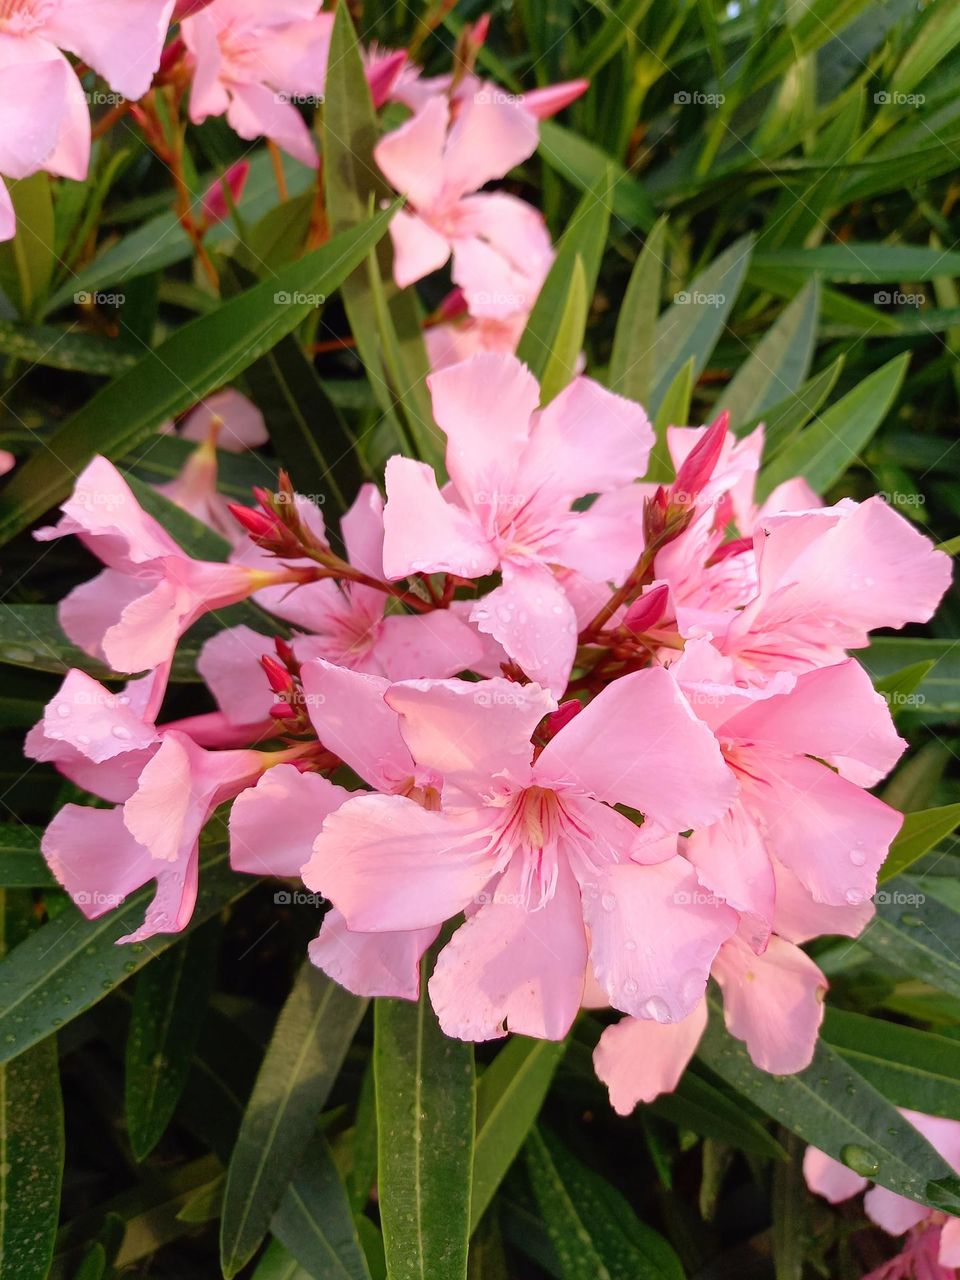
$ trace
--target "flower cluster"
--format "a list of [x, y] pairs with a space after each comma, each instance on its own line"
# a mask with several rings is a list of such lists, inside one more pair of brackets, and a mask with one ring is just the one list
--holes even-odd
[[[827, 980], [800, 945], [819, 934], [857, 935], [870, 918], [877, 873], [902, 818], [869, 792], [904, 750], [885, 702], [848, 650], [865, 646], [871, 629], [929, 619], [950, 580], [949, 559], [880, 499], [824, 506], [801, 479], [755, 500], [764, 429], [737, 438], [723, 415], [708, 427], [668, 429], [676, 480], [666, 486], [642, 482], [654, 436], [644, 410], [581, 375], [544, 407], [535, 377], [513, 355], [484, 352], [430, 375], [434, 417], [446, 435], [445, 482], [427, 465], [398, 455], [386, 465], [385, 494], [366, 483], [337, 528], [282, 475], [277, 492], [255, 491], [257, 507], [230, 507], [243, 536], [224, 563], [193, 560], [143, 508], [116, 469], [102, 457], [90, 463], [46, 538], [77, 535], [105, 569], [62, 601], [61, 625], [77, 646], [132, 679], [118, 693], [71, 670], [26, 747], [113, 807], [63, 806], [44, 835], [48, 865], [87, 915], [98, 915], [153, 879], [158, 890], [134, 939], [184, 928], [197, 895], [199, 834], [215, 807], [230, 799], [230, 859], [237, 872], [300, 878], [331, 903], [309, 952], [315, 964], [356, 994], [417, 998], [422, 957], [448, 925], [429, 980], [429, 996], [447, 1034], [477, 1041], [511, 1032], [561, 1039], [583, 1005], [610, 1007], [625, 1016], [605, 1029], [594, 1059], [618, 1112], [675, 1085], [704, 1028], [709, 977], [720, 985], [727, 1025], [760, 1067], [779, 1074], [803, 1069], [813, 1053]], [[170, 722], [161, 713], [176, 643], [197, 618], [245, 599], [245, 620], [208, 638], [197, 663], [217, 710]]]

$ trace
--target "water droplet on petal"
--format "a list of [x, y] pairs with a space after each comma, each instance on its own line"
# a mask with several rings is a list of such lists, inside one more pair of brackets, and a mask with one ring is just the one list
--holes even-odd
[[71, 706], [67, 703], [58, 703], [56, 710], [59, 717], [66, 718], [71, 714]]
[[660, 996], [650, 996], [644, 1004], [643, 1009], [644, 1016], [655, 1021], [663, 1023], [670, 1021], [670, 1011], [665, 1001]]
[[131, 736], [132, 736], [130, 730], [123, 726], [119, 725], [114, 725], [111, 731], [113, 736], [119, 740], [124, 741], [130, 740]]
[[605, 911], [611, 912], [615, 909], [617, 902], [615, 895], [609, 892], [603, 894], [601, 898], [601, 905]]

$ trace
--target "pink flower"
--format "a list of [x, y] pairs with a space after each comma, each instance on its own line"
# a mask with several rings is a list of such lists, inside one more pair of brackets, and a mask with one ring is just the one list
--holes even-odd
[[248, 141], [264, 135], [301, 162], [315, 168], [318, 159], [310, 131], [297, 110], [295, 99], [315, 100], [322, 96], [333, 16], [319, 11], [321, 0], [280, 0], [267, 6], [256, 0], [214, 0], [181, 22], [181, 34], [195, 65], [189, 115], [195, 123], [224, 114], [234, 131]]
[[460, 104], [454, 119], [446, 98], [433, 97], [404, 124], [381, 139], [375, 149], [375, 159], [391, 184], [408, 199], [413, 211], [402, 210], [394, 216], [390, 228], [394, 249], [394, 277], [401, 288], [442, 267], [453, 253], [453, 280], [463, 289], [472, 315], [500, 318], [532, 306], [552, 262], [553, 252], [542, 216], [528, 204], [503, 192], [475, 194], [489, 181], [501, 177], [532, 154], [538, 143], [536, 118], [516, 106], [479, 95]]
[[40, 846], [52, 872], [88, 918], [94, 918], [120, 905], [127, 896], [154, 878], [158, 888], [142, 925], [119, 942], [139, 942], [159, 932], [178, 932], [188, 924], [194, 908], [198, 884], [198, 846], [200, 833], [216, 807], [251, 785], [276, 758], [252, 750], [206, 752], [184, 734], [169, 730], [140, 772], [135, 788], [121, 806], [107, 810], [67, 804], [53, 817]]
[[[82, 181], [86, 177], [91, 143], [91, 129], [86, 96], [76, 74], [60, 50], [72, 52], [99, 73], [116, 92], [134, 100], [146, 93], [159, 63], [174, 0], [6, 0], [0, 11], [0, 173], [17, 180], [43, 169], [57, 175]], [[8, 194], [0, 181], [0, 241], [15, 234], [15, 218]]]
[[[723, 905], [695, 900], [696, 877], [686, 862], [608, 806], [618, 800], [642, 811], [657, 831], [676, 831], [716, 819], [729, 805], [735, 792], [711, 733], [693, 717], [668, 672], [650, 669], [617, 680], [559, 731], [535, 759], [530, 735], [556, 704], [542, 688], [497, 679], [474, 684], [461, 681], [412, 681], [391, 685], [384, 698], [400, 717], [400, 731], [415, 764], [442, 778], [442, 809], [432, 810], [403, 795], [369, 795], [350, 800], [327, 818], [302, 875], [308, 887], [324, 891], [342, 914], [348, 930], [370, 932], [433, 929], [465, 909], [469, 917], [442, 951], [429, 986], [432, 1000], [446, 1033], [468, 1039], [488, 1039], [510, 1030], [556, 1040], [567, 1032], [582, 999], [589, 935], [593, 968], [611, 1003], [631, 1013], [664, 1021], [683, 1019], [700, 999], [715, 952], [736, 927], [736, 915]], [[633, 936], [641, 919], [645, 944], [639, 948]]]
[[[885, 1231], [894, 1236], [910, 1233], [902, 1254], [864, 1279], [889, 1280], [923, 1275], [931, 1280], [954, 1280], [955, 1268], [960, 1267], [960, 1219], [909, 1200], [881, 1186], [874, 1186], [864, 1197], [864, 1208], [869, 1218]], [[808, 1147], [804, 1157], [804, 1175], [809, 1189], [834, 1204], [853, 1197], [869, 1185], [868, 1179], [813, 1147]], [[960, 1122], [900, 1108], [901, 1114], [916, 1128], [955, 1171], [960, 1172]], [[926, 1269], [914, 1268], [918, 1262], [926, 1262]]]
[[626, 486], [645, 469], [654, 434], [645, 415], [638, 405], [616, 396], [587, 378], [577, 378], [545, 408], [538, 411], [539, 387], [527, 368], [511, 356], [481, 355], [428, 377], [436, 420], [447, 436], [446, 464], [452, 484], [441, 494], [431, 468], [404, 457], [391, 458], [386, 468], [387, 498], [383, 565], [388, 577], [400, 578], [415, 572], [447, 572], [475, 579], [500, 569], [503, 583], [476, 602], [471, 615], [482, 631], [492, 635], [527, 674], [559, 696], [567, 683], [577, 645], [577, 617], [552, 566], [565, 566], [605, 581], [609, 568], [590, 541], [593, 513], [570, 510], [577, 497]]
[[453, 321], [431, 326], [425, 330], [424, 337], [431, 368], [436, 371], [461, 362], [480, 353], [514, 354], [529, 317], [529, 310], [521, 310], [507, 317], [474, 317], [466, 315]]
[[813, 904], [822, 904], [838, 926], [850, 909], [862, 924], [880, 867], [901, 824], [903, 816], [861, 788], [878, 782], [891, 768], [907, 745], [897, 736], [886, 704], [855, 660], [805, 673], [794, 682], [786, 673], [765, 689], [751, 689], [731, 679], [730, 666], [704, 641], [691, 642], [673, 670], [696, 713], [710, 723], [741, 786], [737, 801], [717, 824], [694, 831], [684, 850], [704, 884], [744, 915], [751, 942], [759, 952], [777, 923], [778, 884], [784, 870], [798, 881]]
[[250, 165], [248, 161], [241, 160], [229, 167], [223, 175], [214, 181], [203, 196], [202, 207], [204, 215], [209, 223], [220, 223], [230, 216], [231, 210], [224, 189], [224, 183], [230, 194], [230, 200], [234, 205], [240, 200], [249, 175]]
[[[722, 944], [710, 970], [723, 992], [725, 1023], [730, 1034], [745, 1042], [753, 1062], [763, 1070], [780, 1075], [804, 1070], [812, 1059], [823, 1014], [823, 998], [828, 982], [817, 966], [798, 947], [774, 935], [762, 956], [758, 956], [737, 935]], [[660, 1094], [674, 1090], [695, 1051], [707, 1023], [707, 1002], [702, 999], [684, 1019], [669, 1024], [630, 1016], [604, 1030], [593, 1056], [597, 1075], [608, 1087], [612, 1106], [621, 1115], [629, 1114], [640, 1101], [649, 1103]]]
[[195, 560], [186, 555], [161, 525], [140, 507], [128, 485], [110, 461], [95, 457], [78, 479], [72, 496], [63, 504], [60, 524], [38, 530], [34, 535], [41, 542], [74, 533], [107, 567], [100, 575], [70, 592], [60, 604], [60, 620], [66, 634], [80, 647], [118, 671], [168, 670], [178, 638], [203, 613], [235, 603], [271, 583], [293, 583], [303, 580], [303, 571], [285, 568], [263, 569]]

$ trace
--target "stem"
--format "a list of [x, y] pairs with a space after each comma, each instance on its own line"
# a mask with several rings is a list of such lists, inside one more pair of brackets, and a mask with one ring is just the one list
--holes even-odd
[[124, 100], [108, 110], [92, 127], [91, 138], [95, 141], [104, 135], [128, 113], [131, 105], [129, 101]]
[[268, 139], [267, 144], [271, 159], [278, 194], [281, 202], [285, 202], [289, 199], [287, 184], [283, 164], [283, 159], [280, 151], [273, 139]]

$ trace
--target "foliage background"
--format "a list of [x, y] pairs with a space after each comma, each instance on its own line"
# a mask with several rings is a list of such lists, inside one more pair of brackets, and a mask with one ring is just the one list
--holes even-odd
[[[210, 235], [222, 296], [211, 293], [170, 210], [169, 176], [130, 127], [120, 124], [97, 145], [95, 177], [84, 187], [37, 177], [14, 186], [22, 234], [2, 255], [0, 442], [22, 460], [0, 498], [4, 547], [0, 588], [0, 860], [6, 957], [0, 961], [1, 1276], [97, 1279], [118, 1274], [208, 1280], [224, 1260], [259, 1280], [384, 1276], [383, 1225], [391, 1276], [470, 1277], [855, 1277], [890, 1254], [890, 1241], [864, 1227], [856, 1206], [831, 1211], [807, 1196], [798, 1167], [805, 1142], [827, 1138], [885, 1178], [947, 1208], [960, 1202], [922, 1147], [903, 1146], [892, 1104], [960, 1119], [960, 904], [951, 834], [960, 816], [956, 762], [960, 689], [956, 599], [949, 599], [929, 628], [877, 639], [862, 659], [887, 691], [911, 750], [882, 794], [909, 814], [875, 923], [858, 943], [819, 944], [816, 958], [832, 979], [821, 1056], [801, 1079], [764, 1078], [715, 1026], [676, 1095], [617, 1120], [589, 1066], [600, 1024], [585, 1016], [564, 1047], [515, 1040], [477, 1049], [475, 1102], [471, 1051], [436, 1039], [416, 1008], [367, 1010], [300, 966], [318, 909], [225, 871], [225, 845], [215, 829], [208, 838], [198, 928], [169, 946], [113, 948], [124, 921], [85, 922], [53, 885], [38, 855], [38, 831], [69, 790], [50, 768], [23, 766], [21, 740], [75, 656], [57, 631], [54, 602], [93, 569], [74, 544], [38, 551], [26, 528], [67, 492], [72, 467], [103, 451], [145, 482], [173, 476], [187, 446], [155, 432], [161, 421], [231, 380], [265, 409], [277, 459], [221, 455], [223, 487], [239, 499], [283, 462], [304, 491], [326, 493], [331, 509], [397, 445], [433, 456], [414, 306], [361, 264], [386, 222], [368, 228], [370, 117], [349, 26], [342, 23], [318, 128], [324, 149], [330, 223], [353, 239], [304, 258], [312, 201], [308, 171], [288, 164], [289, 201], [279, 203], [267, 153], [258, 147], [238, 214]], [[585, 97], [543, 128], [540, 152], [509, 184], [544, 209], [561, 254], [520, 350], [543, 378], [563, 382], [583, 346], [589, 372], [644, 403], [657, 422], [700, 422], [728, 406], [739, 431], [763, 417], [769, 427], [765, 485], [799, 471], [832, 499], [881, 492], [941, 543], [957, 533], [960, 264], [955, 213], [960, 136], [960, 7], [947, 0], [767, 0], [719, 5], [713, 0], [523, 0], [496, 4], [480, 67], [509, 92], [584, 74], [594, 83]], [[361, 41], [412, 47], [430, 70], [447, 70], [456, 36], [485, 6], [366, 2], [353, 10]], [[226, 127], [213, 120], [186, 133], [196, 193], [244, 151]], [[171, 710], [197, 709], [196, 630], [183, 648]], [[154, 508], [191, 550], [222, 555], [209, 535], [153, 497]], [[325, 306], [275, 309], [277, 290], [328, 295]], [[475, 1233], [465, 1261], [472, 1161]]]

